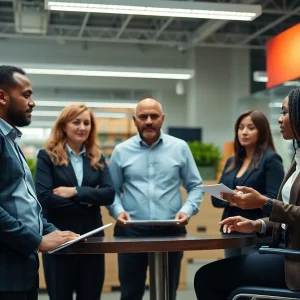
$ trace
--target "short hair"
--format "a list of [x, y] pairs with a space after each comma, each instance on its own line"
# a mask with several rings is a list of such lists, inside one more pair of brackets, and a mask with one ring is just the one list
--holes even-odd
[[296, 136], [300, 136], [300, 88], [295, 88], [289, 93], [288, 98], [288, 106], [290, 123], [294, 134], [294, 149], [295, 147], [295, 143], [297, 143], [299, 148], [300, 146], [300, 142], [296, 140]]
[[251, 120], [257, 129], [258, 131], [258, 140], [256, 144], [255, 150], [250, 165], [254, 169], [258, 167], [264, 153], [268, 151], [276, 152], [270, 127], [269, 122], [266, 116], [261, 112], [257, 110], [248, 110], [241, 114], [238, 118], [235, 124], [234, 154], [234, 158], [232, 162], [228, 168], [227, 168], [226, 172], [230, 171], [243, 162], [246, 156], [245, 148], [240, 144], [238, 137], [238, 132], [240, 124], [244, 118], [250, 116]]
[[14, 76], [13, 77], [14, 73], [19, 73], [23, 75], [26, 75], [26, 72], [22, 69], [14, 66], [6, 65], [0, 65], [0, 89], [4, 89], [15, 85], [16, 83]]

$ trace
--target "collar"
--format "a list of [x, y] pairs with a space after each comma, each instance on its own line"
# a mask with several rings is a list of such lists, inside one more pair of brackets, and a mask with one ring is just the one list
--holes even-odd
[[[162, 130], [160, 131], [160, 135], [157, 141], [153, 144], [151, 146], [152, 147], [156, 145], [161, 142], [163, 142], [165, 134], [164, 134]], [[136, 134], [138, 135], [136, 135], [138, 143], [142, 146], [150, 147], [148, 144], [143, 141], [139, 133]]]
[[[71, 147], [67, 144], [66, 143], [66, 147], [68, 155], [70, 156], [72, 155], [77, 156], [76, 154]], [[85, 156], [86, 154], [86, 148], [84, 144], [83, 147], [79, 154], [78, 155], [78, 156], [83, 155]]]
[[8, 137], [15, 142], [18, 143], [22, 136], [22, 132], [17, 128], [12, 127], [12, 126], [2, 119], [0, 117], [0, 129], [3, 133], [4, 135]]

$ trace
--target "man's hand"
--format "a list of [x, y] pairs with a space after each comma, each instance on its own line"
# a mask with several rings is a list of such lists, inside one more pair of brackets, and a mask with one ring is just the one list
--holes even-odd
[[264, 196], [252, 188], [241, 186], [237, 186], [238, 193], [236, 194], [229, 194], [223, 193], [222, 196], [223, 199], [229, 201], [231, 206], [233, 206], [231, 205], [237, 206], [242, 209], [254, 209], [258, 208], [262, 209], [264, 205], [267, 201], [267, 197]]
[[178, 220], [178, 223], [181, 225], [187, 225], [189, 220], [189, 216], [186, 213], [182, 212], [178, 212], [175, 217], [175, 220]]
[[260, 232], [261, 230], [262, 225], [260, 220], [251, 220], [238, 216], [234, 217], [230, 217], [225, 219], [219, 223], [219, 225], [223, 225], [223, 232], [226, 233], [230, 233], [234, 231], [243, 233], [247, 233]]
[[79, 236], [80, 235], [70, 231], [55, 231], [43, 236], [42, 241], [38, 248], [38, 250], [42, 252], [46, 252], [64, 243], [75, 239], [79, 237]]
[[53, 189], [53, 192], [54, 194], [64, 198], [71, 198], [76, 196], [75, 187], [64, 187], [63, 186]]
[[126, 212], [121, 212], [117, 217], [117, 223], [122, 226], [126, 225], [126, 222], [130, 220], [131, 220], [130, 215]]

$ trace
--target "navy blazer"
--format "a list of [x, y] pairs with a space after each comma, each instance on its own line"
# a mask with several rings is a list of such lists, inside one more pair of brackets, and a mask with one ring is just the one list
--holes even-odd
[[[115, 194], [109, 172], [103, 154], [99, 161], [104, 165], [104, 169], [95, 168], [90, 165], [90, 159], [84, 155], [83, 162], [83, 179], [81, 187], [78, 185], [74, 170], [71, 163], [67, 166], [59, 166], [54, 164], [45, 150], [40, 150], [38, 156], [35, 179], [36, 188], [38, 199], [42, 206], [45, 217], [61, 230], [70, 230], [79, 234], [83, 234], [96, 228], [102, 226], [102, 220], [99, 207], [109, 205], [113, 203]], [[53, 189], [61, 186], [70, 187], [76, 186], [78, 193], [77, 197], [71, 198], [64, 198], [57, 195], [53, 194]], [[102, 231], [97, 235], [103, 235]]]
[[[13, 192], [19, 184], [24, 175], [23, 169], [12, 147], [0, 129], [0, 164], [1, 168], [0, 177], [0, 291], [24, 291], [30, 289], [37, 282], [38, 268], [38, 263], [36, 251], [42, 240], [42, 236], [38, 233], [32, 230], [30, 227], [23, 224], [18, 221], [18, 212], [12, 196]], [[58, 229], [48, 222], [42, 217], [43, 225], [43, 235], [47, 234]]]
[[[262, 194], [269, 198], [276, 199], [282, 181], [284, 177], [284, 172], [281, 158], [276, 152], [266, 151], [263, 156], [257, 168], [256, 169], [248, 168], [240, 180], [243, 180], [238, 184], [253, 188]], [[253, 220], [266, 217], [263, 213], [262, 209], [252, 209], [244, 210], [233, 206], [229, 206], [228, 202], [220, 200], [212, 196], [212, 205], [218, 208], [225, 208], [222, 216], [222, 220], [229, 217], [236, 216], [241, 216]], [[241, 166], [241, 164], [227, 173], [226, 170], [233, 160], [231, 156], [227, 161], [223, 172], [219, 182], [224, 184], [230, 188], [235, 190], [234, 180]]]

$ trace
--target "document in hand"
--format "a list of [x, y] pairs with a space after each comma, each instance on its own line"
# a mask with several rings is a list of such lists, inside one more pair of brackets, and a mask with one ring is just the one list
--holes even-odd
[[104, 230], [106, 228], [112, 225], [112, 222], [101, 227], [95, 229], [91, 231], [79, 236], [79, 237], [75, 239], [62, 244], [62, 245], [59, 246], [48, 251], [48, 252], [46, 253], [51, 254], [68, 246], [86, 238], [95, 234], [99, 232]]
[[208, 193], [213, 196], [221, 200], [225, 201], [227, 200], [222, 199], [220, 196], [221, 193], [233, 194], [237, 193], [235, 191], [229, 188], [223, 184], [221, 183], [222, 184], [206, 185], [200, 185], [196, 186], [198, 187], [203, 190], [203, 191]]

